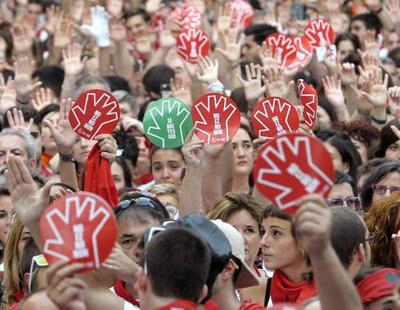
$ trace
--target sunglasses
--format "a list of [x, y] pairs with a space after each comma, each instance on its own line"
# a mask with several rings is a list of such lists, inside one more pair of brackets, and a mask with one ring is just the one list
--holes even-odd
[[329, 206], [344, 206], [345, 202], [348, 207], [354, 208], [356, 209], [360, 207], [361, 203], [361, 201], [359, 197], [353, 196], [351, 196], [344, 199], [340, 198], [331, 198], [327, 200]]
[[157, 202], [152, 198], [143, 195], [143, 196], [121, 201], [116, 207], [114, 210], [114, 214], [117, 215], [121, 213], [122, 211], [127, 209], [130, 207], [134, 206], [146, 208], [149, 208], [164, 216], [166, 219], [170, 218], [168, 211], [165, 208], [162, 204]]
[[31, 266], [30, 265], [29, 283], [28, 287], [30, 293], [31, 291], [32, 282], [33, 276], [35, 271], [39, 269], [39, 268], [48, 267], [48, 263], [44, 256], [42, 255], [39, 255], [32, 257]]
[[400, 187], [396, 186], [389, 186], [377, 184], [373, 184], [371, 187], [376, 194], [379, 195], [384, 195], [389, 191], [391, 195], [394, 192], [400, 191]]

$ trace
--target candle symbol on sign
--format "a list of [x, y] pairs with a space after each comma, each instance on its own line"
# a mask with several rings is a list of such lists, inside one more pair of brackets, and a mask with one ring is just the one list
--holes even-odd
[[190, 58], [195, 59], [198, 57], [197, 52], [197, 48], [196, 43], [195, 41], [191, 41], [190, 44]]
[[276, 51], [276, 57], [279, 64], [281, 64], [283, 60], [282, 59], [283, 49], [279, 47], [278, 47]]
[[73, 258], [80, 259], [80, 258], [84, 258], [89, 256], [89, 253], [84, 240], [83, 237], [84, 232], [84, 228], [83, 224], [75, 224], [74, 226], [73, 224], [74, 240], [74, 245]]
[[324, 37], [323, 36], [322, 32], [318, 32], [318, 36], [320, 41], [320, 46], [325, 46], [327, 45]]

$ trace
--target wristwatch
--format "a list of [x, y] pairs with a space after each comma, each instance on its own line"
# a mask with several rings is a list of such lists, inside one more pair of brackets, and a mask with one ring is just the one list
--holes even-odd
[[75, 160], [73, 154], [74, 153], [67, 154], [63, 154], [59, 153], [60, 160], [64, 161], [65, 162], [75, 162]]

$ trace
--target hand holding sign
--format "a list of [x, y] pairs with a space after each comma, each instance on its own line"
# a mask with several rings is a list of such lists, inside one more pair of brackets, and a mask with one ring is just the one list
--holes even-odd
[[299, 127], [300, 123], [298, 114], [293, 104], [284, 98], [276, 97], [271, 97], [259, 101], [253, 110], [252, 115], [252, 123], [257, 132], [258, 137], [268, 139], [266, 140], [271, 140], [277, 136], [287, 133], [297, 131]]
[[192, 107], [193, 125], [195, 129], [196, 136], [208, 144], [222, 144], [232, 139], [240, 125], [240, 112], [235, 103], [230, 98], [218, 93], [209, 93], [198, 98]]
[[176, 148], [182, 146], [186, 137], [192, 128], [192, 121], [190, 111], [186, 104], [174, 98], [164, 98], [152, 103], [147, 110], [144, 116], [143, 122], [145, 133], [148, 139], [157, 146], [161, 148]]
[[180, 57], [184, 60], [191, 63], [196, 63], [200, 56], [206, 57], [209, 50], [210, 44], [209, 39], [206, 33], [205, 33], [199, 29], [188, 29], [183, 31], [178, 35], [177, 40], [177, 52]]
[[309, 85], [302, 80], [298, 80], [297, 83], [299, 93], [300, 97], [300, 101], [303, 107], [303, 115], [304, 121], [309, 129], [312, 129], [314, 125], [317, 118], [318, 96], [316, 90], [310, 85]]
[[111, 134], [118, 124], [120, 115], [120, 110], [118, 102], [113, 96], [113, 95], [106, 91], [98, 89], [84, 91], [76, 102], [72, 106], [69, 112], [69, 120], [71, 126], [77, 134], [86, 139], [92, 139], [101, 134]]
[[302, 196], [313, 193], [318, 193], [326, 197], [328, 194], [333, 184], [334, 172], [333, 164], [330, 156], [324, 145], [315, 138], [308, 135], [295, 133], [291, 133], [277, 137], [265, 146], [255, 161], [254, 176], [257, 189], [267, 198], [275, 203], [275, 205], [288, 212], [292, 212], [297, 208], [296, 201]]
[[306, 28], [304, 36], [310, 41], [310, 43], [314, 50], [314, 52], [317, 56], [318, 60], [322, 62], [328, 54], [333, 52], [331, 47], [334, 39], [334, 33], [332, 27], [325, 19], [317, 18], [310, 22]]
[[85, 264], [87, 270], [95, 269], [100, 267], [102, 262], [109, 256], [116, 241], [117, 231], [116, 221], [112, 210], [108, 203], [99, 196], [92, 193], [84, 192], [67, 195], [57, 200], [45, 210], [40, 221], [40, 227], [41, 243], [43, 247], [43, 253], [50, 264], [60, 261], [67, 261]]
[[265, 39], [268, 47], [272, 48], [273, 54], [278, 63], [284, 68], [288, 68], [296, 59], [296, 47], [293, 43], [292, 39], [285, 35], [276, 33], [269, 36]]

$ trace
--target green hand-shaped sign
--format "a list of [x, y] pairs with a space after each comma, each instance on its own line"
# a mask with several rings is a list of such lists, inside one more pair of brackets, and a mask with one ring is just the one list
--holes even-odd
[[186, 104], [181, 101], [174, 98], [163, 98], [150, 104], [144, 116], [143, 123], [146, 136], [150, 139], [152, 143], [161, 148], [176, 148], [182, 146], [186, 137], [192, 128], [192, 121], [190, 109], [188, 108]]

